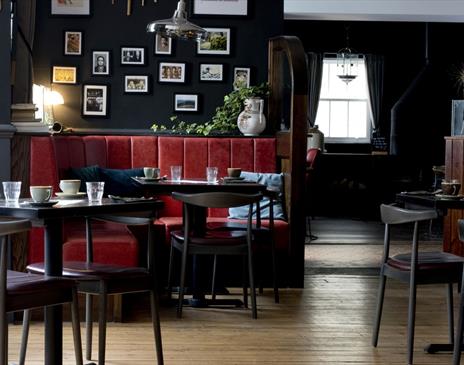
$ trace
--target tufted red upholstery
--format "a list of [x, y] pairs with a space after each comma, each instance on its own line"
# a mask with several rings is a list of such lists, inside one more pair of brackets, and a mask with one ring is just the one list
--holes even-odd
[[[239, 167], [246, 171], [265, 172], [276, 172], [276, 142], [274, 138], [219, 138], [164, 136], [61, 136], [31, 137], [31, 152], [30, 179], [31, 185], [51, 185], [59, 192], [58, 184], [60, 179], [66, 178], [67, 169], [95, 165], [102, 167], [122, 169], [150, 166], [160, 167], [162, 175], [170, 175], [170, 166], [180, 164], [183, 168], [183, 178], [204, 178], [206, 166], [218, 166], [220, 176], [226, 176], [228, 167]], [[118, 226], [118, 228], [104, 228], [94, 236], [95, 262], [110, 263], [136, 267], [138, 254], [138, 243], [128, 230]], [[66, 224], [64, 230], [64, 256], [66, 260], [84, 260], [84, 248], [85, 244], [83, 226], [74, 222], [70, 225]], [[43, 261], [43, 231], [39, 229], [32, 229], [29, 250], [29, 262]], [[171, 217], [175, 220], [182, 216], [181, 204], [167, 196], [161, 198], [166, 202], [160, 217]], [[287, 247], [288, 228], [285, 222], [276, 222], [277, 240], [277, 247]], [[228, 211], [220, 208], [209, 211], [210, 217], [218, 217], [225, 221]], [[163, 221], [158, 221], [157, 225], [163, 225]], [[116, 246], [109, 243], [117, 241]], [[166, 231], [164, 226], [161, 231]]]

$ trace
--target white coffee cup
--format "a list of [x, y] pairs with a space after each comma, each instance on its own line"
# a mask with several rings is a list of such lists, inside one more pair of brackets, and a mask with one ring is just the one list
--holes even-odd
[[145, 177], [148, 178], [159, 178], [160, 176], [160, 170], [159, 168], [151, 167], [144, 167], [143, 169]]
[[30, 193], [32, 198], [34, 202], [39, 203], [48, 202], [52, 194], [53, 189], [52, 186], [30, 186]]
[[77, 180], [60, 180], [59, 186], [62, 191], [66, 194], [77, 194], [80, 188], [81, 181], [76, 179]]

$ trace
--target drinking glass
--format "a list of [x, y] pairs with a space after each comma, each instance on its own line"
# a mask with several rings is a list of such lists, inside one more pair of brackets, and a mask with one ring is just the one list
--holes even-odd
[[180, 182], [182, 173], [182, 166], [171, 166], [171, 180], [175, 182]]
[[104, 188], [104, 182], [86, 182], [87, 194], [89, 202], [101, 202], [103, 196]]
[[21, 188], [21, 181], [7, 181], [3, 182], [3, 189], [6, 202], [11, 202], [16, 203], [20, 200], [19, 199]]
[[206, 168], [206, 172], [207, 182], [210, 183], [215, 183], [217, 182], [218, 168], [216, 167], [208, 167]]

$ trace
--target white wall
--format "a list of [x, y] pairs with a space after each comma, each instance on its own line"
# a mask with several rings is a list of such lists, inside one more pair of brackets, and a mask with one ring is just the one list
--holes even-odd
[[441, 22], [464, 22], [464, 0], [284, 0], [284, 9], [285, 19], [337, 20], [380, 21], [418, 21]]

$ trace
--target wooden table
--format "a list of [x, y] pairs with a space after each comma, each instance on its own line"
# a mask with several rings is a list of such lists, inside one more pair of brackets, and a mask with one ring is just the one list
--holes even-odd
[[[34, 226], [44, 227], [45, 231], [44, 253], [45, 265], [45, 274], [52, 276], [61, 276], [63, 264], [62, 253], [62, 226], [64, 218], [85, 217], [106, 214], [115, 214], [141, 212], [153, 212], [159, 209], [163, 203], [154, 199], [127, 203], [115, 202], [109, 199], [103, 199], [101, 203], [90, 203], [86, 200], [64, 200], [51, 207], [34, 207], [28, 204], [29, 200], [21, 200], [17, 205], [6, 204], [5, 200], [0, 200], [0, 215], [4, 215], [30, 219]], [[62, 365], [62, 306], [45, 307], [45, 365]]]

